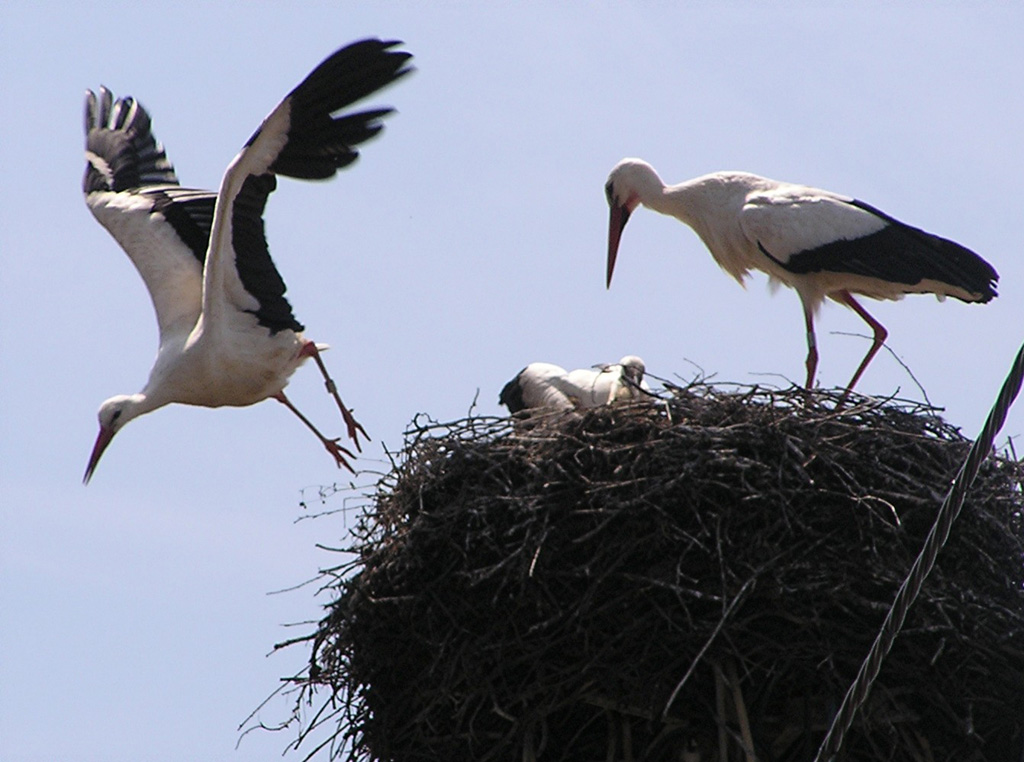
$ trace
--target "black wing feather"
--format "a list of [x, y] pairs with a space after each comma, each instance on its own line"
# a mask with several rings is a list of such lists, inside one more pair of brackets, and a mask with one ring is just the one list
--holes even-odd
[[[276, 174], [302, 179], [326, 179], [358, 158], [357, 146], [379, 133], [383, 126], [380, 120], [393, 110], [380, 108], [334, 117], [333, 113], [388, 85], [412, 70], [406, 64], [412, 55], [390, 49], [401, 43], [370, 39], [354, 43], [335, 52], [312, 71], [286, 98], [289, 105], [289, 129], [284, 146], [264, 174], [247, 176], [232, 208], [232, 242], [236, 255], [235, 265], [244, 288], [258, 300], [260, 307], [252, 313], [273, 333], [288, 329], [301, 332], [305, 328], [294, 317], [291, 306], [284, 296], [286, 288], [270, 257], [262, 216], [268, 196], [276, 188]], [[262, 132], [261, 126], [245, 144], [249, 147]]]
[[[408, 53], [390, 50], [400, 42], [369, 39], [348, 45], [331, 55], [311, 72], [287, 97], [290, 103], [290, 126], [286, 144], [269, 168], [274, 173], [301, 179], [327, 179], [358, 157], [357, 146], [379, 133], [383, 126], [380, 120], [393, 111], [388, 108], [374, 109], [332, 118], [333, 113], [371, 94], [409, 73], [412, 68], [405, 65], [412, 56]], [[260, 133], [258, 129], [246, 144], [250, 145]]]
[[83, 182], [83, 191], [87, 194], [94, 191], [112, 191], [117, 192], [159, 184], [177, 185], [178, 181], [173, 166], [167, 157], [163, 147], [152, 134], [150, 117], [147, 111], [130, 96], [113, 101], [111, 93], [106, 87], [101, 87], [99, 97], [87, 90], [85, 112], [86, 149], [100, 160], [99, 166], [93, 161], [88, 161]]
[[776, 259], [776, 263], [791, 272], [802, 274], [826, 271], [849, 273], [912, 286], [924, 280], [938, 281], [974, 294], [977, 301], [987, 302], [996, 296], [997, 272], [988, 262], [971, 250], [957, 243], [903, 223], [864, 202], [853, 200], [851, 204], [878, 217], [888, 223], [880, 231], [857, 239], [841, 239], [791, 256], [786, 264]]
[[257, 318], [260, 324], [270, 329], [272, 335], [286, 328], [300, 333], [305, 327], [295, 319], [291, 306], [284, 296], [286, 287], [271, 258], [265, 236], [264, 223], [262, 217], [269, 194], [276, 188], [276, 177], [272, 174], [248, 175], [232, 207], [232, 243], [236, 256], [235, 264], [241, 281], [246, 290], [256, 298], [260, 305], [258, 309], [251, 311]]
[[505, 405], [512, 414], [522, 411], [526, 408], [521, 380], [526, 367], [519, 374], [504, 386], [499, 396], [499, 404]]
[[153, 200], [153, 212], [162, 214], [180, 238], [188, 247], [201, 265], [205, 263], [213, 223], [217, 194], [209, 191], [167, 187], [145, 190], [141, 192]]

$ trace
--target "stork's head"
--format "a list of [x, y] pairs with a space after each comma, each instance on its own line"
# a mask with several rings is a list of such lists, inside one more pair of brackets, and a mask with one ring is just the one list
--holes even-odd
[[627, 158], [619, 162], [612, 170], [604, 187], [610, 210], [606, 285], [610, 287], [621, 234], [633, 210], [647, 199], [654, 193], [659, 193], [664, 186], [652, 167], [640, 159]]
[[129, 421], [146, 411], [142, 403], [145, 398], [140, 395], [118, 395], [107, 400], [101, 405], [98, 415], [100, 430], [96, 440], [84, 475], [83, 482], [88, 483], [103, 453], [110, 443], [117, 432]]
[[633, 355], [627, 355], [620, 359], [619, 363], [623, 368], [623, 373], [637, 383], [642, 380], [646, 370], [644, 362], [640, 357]]

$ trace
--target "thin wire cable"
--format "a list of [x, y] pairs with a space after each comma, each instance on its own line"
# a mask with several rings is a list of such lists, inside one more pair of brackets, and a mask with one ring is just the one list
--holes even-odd
[[867, 698], [884, 660], [903, 625], [907, 612], [918, 596], [925, 580], [934, 566], [937, 555], [948, 539], [952, 525], [960, 512], [967, 492], [974, 480], [982, 462], [991, 451], [995, 437], [1004, 424], [1006, 416], [1020, 390], [1024, 372], [1024, 345], [1022, 345], [980, 435], [973, 444], [939, 511], [922, 549], [898, 592], [876, 639], [862, 665], [855, 680], [848, 690], [827, 734], [818, 750], [814, 762], [832, 762], [840, 749], [857, 711]]

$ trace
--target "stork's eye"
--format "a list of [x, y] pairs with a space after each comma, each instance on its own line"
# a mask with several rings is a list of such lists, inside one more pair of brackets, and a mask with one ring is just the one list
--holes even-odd
[[123, 410], [118, 409], [113, 412], [111, 419], [111, 423], [115, 423], [122, 414]]
[[612, 204], [614, 199], [614, 192], [613, 185], [610, 181], [605, 186], [605, 191], [607, 200], [609, 204]]

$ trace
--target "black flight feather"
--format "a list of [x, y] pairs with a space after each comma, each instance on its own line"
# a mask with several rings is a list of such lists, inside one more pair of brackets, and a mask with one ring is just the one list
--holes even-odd
[[[275, 174], [301, 179], [327, 179], [358, 157], [356, 147], [382, 130], [381, 119], [392, 111], [386, 107], [335, 117], [331, 114], [390, 84], [412, 70], [406, 64], [411, 54], [388, 50], [401, 43], [364, 40], [341, 48], [315, 68], [288, 96], [290, 124], [285, 145], [271, 164], [268, 173], [246, 177], [232, 208], [232, 243], [236, 253], [236, 267], [244, 287], [259, 301], [260, 307], [254, 312], [260, 323], [275, 333], [281, 330], [303, 331], [284, 295], [286, 288], [272, 261], [266, 241], [262, 216], [268, 196], [276, 187]], [[262, 127], [246, 142], [247, 147], [259, 136]]]
[[213, 223], [217, 194], [209, 191], [165, 187], [140, 191], [153, 200], [153, 212], [162, 214], [175, 231], [180, 239], [186, 244], [201, 265], [205, 263]]
[[990, 264], [974, 252], [960, 244], [900, 222], [866, 203], [855, 200], [848, 203], [883, 220], [887, 223], [880, 231], [854, 239], [841, 239], [792, 255], [786, 263], [774, 258], [759, 242], [759, 249], [789, 272], [802, 274], [826, 271], [847, 273], [876, 278], [893, 283], [914, 286], [925, 280], [932, 280], [965, 290], [976, 297], [972, 301], [988, 302], [996, 296], [997, 272]]
[[[332, 118], [333, 113], [390, 84], [411, 71], [406, 64], [411, 57], [408, 53], [390, 50], [400, 42], [368, 39], [347, 46], [334, 53], [313, 70], [287, 97], [290, 109], [290, 126], [285, 145], [268, 169], [274, 173], [301, 179], [327, 179], [356, 159], [358, 154], [357, 146], [376, 135], [382, 128], [380, 120], [393, 110], [386, 108], [374, 109]], [[261, 133], [258, 129], [249, 140], [248, 145]]]
[[231, 212], [232, 220], [232, 245], [236, 253], [235, 265], [244, 288], [258, 300], [259, 309], [251, 311], [257, 318], [260, 324], [270, 329], [272, 335], [282, 330], [289, 329], [300, 333], [305, 327], [295, 319], [291, 307], [284, 295], [286, 287], [271, 258], [265, 236], [264, 223], [262, 217], [268, 196], [277, 187], [274, 174], [248, 175], [234, 201]]
[[178, 181], [173, 166], [168, 159], [162, 145], [152, 136], [150, 115], [139, 103], [129, 97], [113, 101], [110, 91], [102, 86], [98, 98], [91, 91], [87, 91], [85, 110], [86, 149], [100, 160], [102, 166], [96, 166], [93, 160], [88, 162], [83, 182], [83, 191], [87, 194], [94, 191], [121, 191], [153, 185], [164, 184], [177, 185]]

